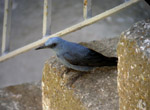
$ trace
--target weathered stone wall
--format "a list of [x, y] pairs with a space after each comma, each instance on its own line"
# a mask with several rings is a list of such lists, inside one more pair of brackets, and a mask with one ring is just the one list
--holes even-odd
[[132, 26], [130, 29], [123, 33], [122, 33], [119, 44], [118, 45], [117, 51], [119, 60], [118, 65], [118, 84], [119, 98], [120, 110], [150, 110], [150, 20], [145, 20], [147, 21], [141, 21]]
[[[66, 69], [62, 64], [61, 64], [57, 61], [56, 57], [52, 57], [45, 63], [43, 72], [42, 83], [42, 100], [43, 110], [118, 110], [118, 105], [117, 84], [117, 68], [115, 67], [106, 67], [96, 68], [90, 72], [86, 73], [83, 73], [75, 71], [70, 71], [67, 75], [63, 75], [62, 79], [60, 74]], [[84, 45], [104, 54], [104, 55], [111, 56], [116, 56], [116, 46], [118, 41], [118, 37], [113, 39], [109, 39], [101, 41], [95, 41], [88, 43], [82, 43], [82, 45]], [[82, 75], [79, 77], [77, 76]]]
[[41, 104], [42, 100], [41, 95], [42, 94], [41, 89], [41, 82], [36, 82], [32, 83], [29, 83], [23, 84], [12, 86], [7, 87], [3, 88], [0, 89], [0, 110], [42, 110], [42, 102]]

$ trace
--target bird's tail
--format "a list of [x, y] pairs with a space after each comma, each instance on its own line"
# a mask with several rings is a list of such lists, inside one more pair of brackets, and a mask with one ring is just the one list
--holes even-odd
[[117, 66], [118, 60], [118, 58], [114, 57], [109, 57], [111, 58], [107, 58], [107, 66]]

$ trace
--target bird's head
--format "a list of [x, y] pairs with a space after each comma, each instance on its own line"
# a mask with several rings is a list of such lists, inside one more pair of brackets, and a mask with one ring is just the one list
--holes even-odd
[[45, 43], [45, 44], [37, 48], [36, 49], [36, 50], [48, 48], [52, 49], [56, 51], [57, 51], [57, 50], [62, 48], [62, 45], [64, 40], [59, 37], [51, 37], [53, 38], [49, 38]]

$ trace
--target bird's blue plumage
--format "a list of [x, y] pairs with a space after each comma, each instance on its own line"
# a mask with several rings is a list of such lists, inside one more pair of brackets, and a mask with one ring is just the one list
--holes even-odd
[[[109, 66], [116, 66], [117, 64], [117, 58], [113, 57], [107, 57], [93, 50], [76, 43], [71, 42], [61, 39], [63, 38], [58, 37], [54, 37], [49, 39], [48, 39], [45, 44], [42, 48], [50, 48], [54, 50], [57, 56], [62, 63], [69, 68], [70, 68], [81, 71], [88, 71], [92, 69], [94, 68], [92, 67]], [[41, 49], [41, 48], [42, 47], [38, 48]]]

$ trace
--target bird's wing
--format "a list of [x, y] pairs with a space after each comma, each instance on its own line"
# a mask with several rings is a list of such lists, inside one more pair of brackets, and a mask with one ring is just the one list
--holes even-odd
[[[89, 49], [89, 51], [85, 56], [83, 52], [83, 55], [75, 53], [69, 53], [69, 52], [64, 54], [63, 57], [64, 55], [65, 60], [66, 60], [70, 63], [74, 65], [83, 66], [89, 66], [93, 67], [100, 66], [105, 66], [109, 65], [108, 63], [108, 59], [110, 59], [109, 57], [105, 57], [105, 56], [91, 49]], [[117, 58], [113, 59], [116, 60], [116, 59]]]

